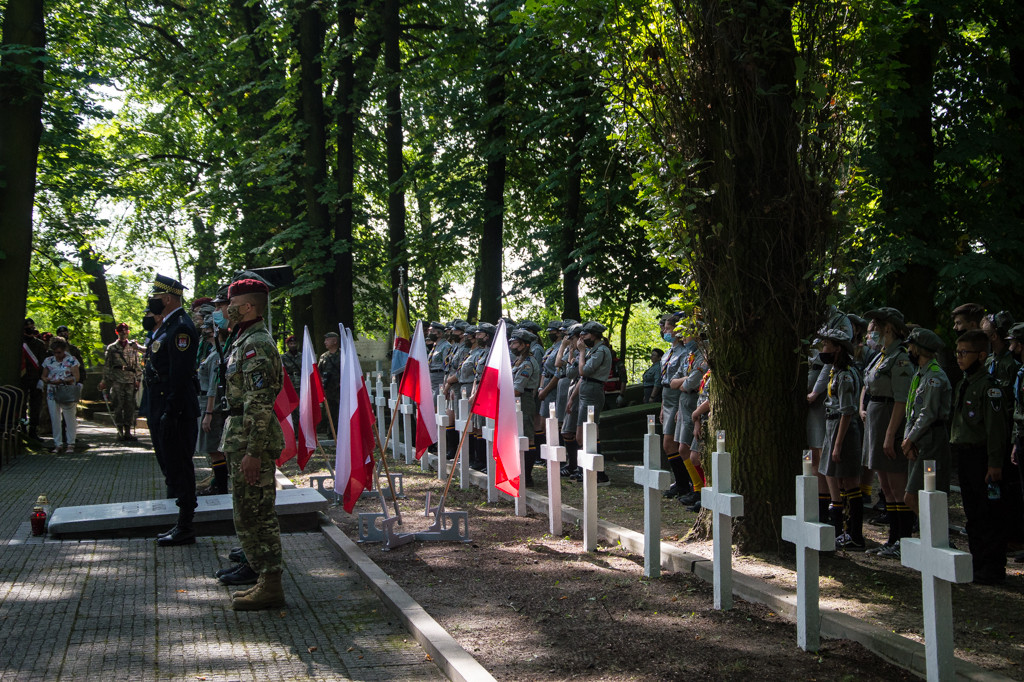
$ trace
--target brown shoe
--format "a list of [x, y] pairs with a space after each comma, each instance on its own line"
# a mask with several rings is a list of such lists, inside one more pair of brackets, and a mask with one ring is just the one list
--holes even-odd
[[281, 607], [285, 605], [282, 583], [282, 571], [268, 573], [261, 573], [258, 582], [252, 590], [233, 598], [232, 603], [232, 609], [238, 611], [246, 611], [261, 610]]

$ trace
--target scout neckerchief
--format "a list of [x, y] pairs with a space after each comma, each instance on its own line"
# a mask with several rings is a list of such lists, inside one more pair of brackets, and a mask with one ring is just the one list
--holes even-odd
[[711, 376], [711, 371], [712, 370], [708, 369], [703, 376], [700, 384], [699, 391], [703, 393], [708, 382]]
[[[915, 396], [921, 380], [923, 372], [919, 371], [914, 376], [911, 383], [906, 402], [911, 408], [909, 421], [913, 421], [916, 411]], [[931, 371], [939, 371], [939, 366], [934, 357], [929, 364], [924, 370], [924, 372]]]
[[676, 346], [673, 344], [670, 348], [667, 354], [663, 357], [660, 370], [661, 376], [661, 383], [664, 384], [665, 382], [665, 376], [669, 368]]

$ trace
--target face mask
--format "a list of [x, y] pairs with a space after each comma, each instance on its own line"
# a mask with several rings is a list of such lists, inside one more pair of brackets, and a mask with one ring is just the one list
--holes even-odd
[[219, 329], [227, 329], [229, 325], [229, 320], [224, 316], [223, 311], [217, 310], [212, 313], [212, 318], [214, 322]]
[[237, 324], [242, 320], [242, 316], [239, 310], [240, 306], [238, 305], [235, 306], [229, 305], [226, 310], [228, 319], [232, 324]]
[[835, 359], [835, 353], [819, 352], [819, 358], [821, 362], [827, 365], [833, 364]]
[[162, 299], [156, 298], [149, 298], [148, 303], [147, 310], [151, 312], [155, 315], [158, 315], [162, 314], [165, 308], [165, 305]]
[[426, 338], [431, 341], [435, 342], [438, 340], [438, 336], [435, 334], [431, 334]]
[[673, 336], [671, 333], [667, 332], [662, 335], [663, 340], [666, 342], [671, 343], [673, 340]]
[[141, 322], [143, 329], [149, 332], [153, 331], [156, 327], [156, 320], [151, 316], [147, 316], [143, 318]]
[[910, 361], [914, 366], [918, 366], [919, 361], [920, 357], [918, 353], [908, 351], [908, 356]]
[[558, 341], [558, 334], [556, 333], [549, 333], [548, 336], [550, 341], [554, 343]]
[[590, 348], [594, 347], [594, 346], [596, 342], [594, 339], [585, 339], [584, 342], [587, 347]]

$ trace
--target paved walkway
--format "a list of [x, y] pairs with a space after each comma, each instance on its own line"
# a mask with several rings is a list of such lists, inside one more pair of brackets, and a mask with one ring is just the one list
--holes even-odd
[[230, 610], [229, 591], [210, 576], [226, 563], [234, 537], [203, 537], [192, 547], [157, 548], [152, 540], [42, 541], [29, 537], [28, 515], [38, 494], [46, 492], [53, 507], [155, 498], [164, 485], [152, 453], [143, 446], [127, 448], [113, 442], [113, 430], [84, 423], [80, 438], [94, 446], [81, 454], [22, 454], [0, 472], [0, 680], [276, 680], [299, 679], [362, 680], [444, 680], [438, 669], [347, 563], [337, 557], [321, 533], [284, 535], [286, 609], [240, 614]]

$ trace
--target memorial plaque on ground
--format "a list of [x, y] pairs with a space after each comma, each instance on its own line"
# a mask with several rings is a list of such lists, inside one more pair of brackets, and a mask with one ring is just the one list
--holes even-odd
[[[177, 517], [177, 508], [173, 499], [64, 507], [54, 510], [49, 525], [49, 535], [69, 539], [78, 538], [141, 537], [155, 535], [154, 529], [165, 530], [175, 524]], [[319, 525], [319, 512], [326, 511], [329, 506], [328, 500], [316, 490], [311, 488], [277, 490], [276, 507], [283, 531], [315, 530]], [[199, 535], [234, 534], [231, 495], [199, 496], [195, 517], [196, 530]]]

